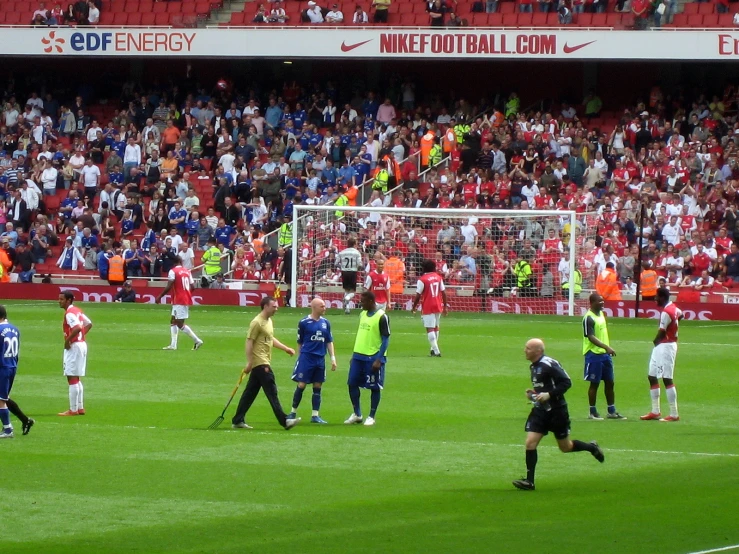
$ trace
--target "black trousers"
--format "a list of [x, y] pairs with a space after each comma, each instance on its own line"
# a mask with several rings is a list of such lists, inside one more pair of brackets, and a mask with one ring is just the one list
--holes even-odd
[[233, 425], [244, 422], [245, 416], [259, 393], [262, 388], [280, 425], [285, 427], [287, 417], [280, 403], [278, 396], [278, 391], [273, 373], [269, 365], [260, 365], [253, 368], [249, 375], [247, 383], [238, 405], [236, 412], [232, 420]]

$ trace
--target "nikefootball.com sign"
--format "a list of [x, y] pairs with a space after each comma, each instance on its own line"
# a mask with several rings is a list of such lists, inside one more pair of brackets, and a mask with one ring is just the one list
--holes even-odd
[[312, 26], [297, 28], [285, 27], [180, 29], [152, 28], [147, 29], [94, 27], [82, 29], [54, 28], [3, 28], [0, 55], [55, 56], [105, 56], [239, 58], [256, 57], [289, 59], [294, 58], [427, 58], [518, 59], [627, 60], [653, 59], [654, 45], [659, 43], [661, 59], [698, 60], [716, 60], [739, 57], [739, 34], [731, 30], [641, 31], [568, 30], [436, 29], [399, 29]]

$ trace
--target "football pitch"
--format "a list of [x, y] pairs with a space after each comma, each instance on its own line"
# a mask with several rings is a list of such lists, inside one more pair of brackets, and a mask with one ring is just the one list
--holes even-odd
[[[68, 409], [67, 386], [61, 372], [62, 310], [54, 303], [6, 302], [10, 321], [21, 329], [21, 362], [12, 396], [37, 423], [28, 436], [20, 436], [20, 423], [13, 418], [17, 438], [0, 442], [0, 495], [3, 504], [0, 552], [29, 553], [362, 553], [695, 553], [739, 544], [736, 510], [739, 461], [739, 365], [736, 358], [739, 326], [723, 322], [682, 322], [676, 373], [681, 422], [639, 422], [650, 407], [646, 370], [657, 323], [653, 320], [611, 319], [609, 325], [615, 357], [617, 406], [628, 421], [588, 421], [586, 383], [582, 381], [581, 319], [455, 313], [442, 320], [440, 343], [443, 358], [428, 358], [429, 346], [419, 317], [391, 311], [391, 339], [384, 392], [375, 427], [342, 424], [351, 411], [345, 382], [359, 316], [330, 311], [339, 367], [325, 383], [321, 415], [330, 425], [310, 425], [310, 390], [298, 410], [304, 422], [289, 432], [279, 427], [262, 392], [246, 418], [253, 430], [231, 430], [230, 421], [238, 395], [218, 431], [204, 430], [219, 415], [244, 365], [244, 334], [256, 309], [194, 307], [189, 322], [206, 344], [194, 353], [191, 339], [181, 334], [177, 352], [161, 351], [169, 341], [169, 307], [142, 305], [78, 304], [93, 321], [85, 386], [86, 417], [59, 418], [56, 413]], [[587, 453], [561, 455], [551, 435], [541, 442], [535, 492], [515, 491], [510, 481], [524, 476], [523, 427], [530, 407], [523, 394], [530, 384], [523, 343], [534, 335], [546, 341], [547, 354], [559, 360], [574, 380], [568, 396], [573, 438], [599, 441], [607, 460], [600, 465]], [[288, 412], [294, 388], [290, 376], [294, 360], [276, 349], [272, 357], [283, 406]], [[275, 337], [293, 346], [296, 324], [308, 311], [282, 309], [275, 315]], [[369, 392], [363, 390], [363, 411], [369, 413]], [[601, 390], [598, 403], [602, 415], [607, 410]], [[663, 392], [662, 412], [669, 409]]]

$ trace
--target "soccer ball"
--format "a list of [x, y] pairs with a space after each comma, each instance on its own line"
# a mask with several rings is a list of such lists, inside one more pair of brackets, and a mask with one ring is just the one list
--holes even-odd
[[228, 82], [226, 81], [227, 80], [221, 79], [216, 83], [216, 87], [221, 90], [226, 90], [228, 87]]

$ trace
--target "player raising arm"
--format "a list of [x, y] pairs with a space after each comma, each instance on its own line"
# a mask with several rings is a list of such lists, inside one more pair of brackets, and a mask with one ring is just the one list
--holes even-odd
[[439, 327], [441, 314], [447, 315], [447, 299], [444, 282], [440, 275], [436, 271], [436, 263], [432, 260], [425, 260], [422, 265], [423, 274], [417, 282], [417, 291], [412, 308], [414, 315], [420, 301], [422, 309], [422, 321], [427, 333], [427, 337], [431, 348], [430, 357], [442, 357], [438, 346], [439, 334]]
[[319, 414], [321, 399], [322, 384], [326, 379], [325, 356], [328, 351], [331, 358], [331, 370], [336, 371], [336, 360], [330, 323], [324, 316], [326, 309], [325, 302], [319, 298], [314, 298], [311, 302], [311, 314], [300, 321], [298, 327], [297, 342], [299, 346], [299, 356], [292, 375], [292, 380], [298, 383], [293, 397], [292, 412], [288, 415], [288, 419], [296, 419], [299, 406], [307, 383], [313, 384], [311, 423], [326, 424]]
[[[677, 401], [677, 393], [673, 379], [677, 349], [679, 321], [683, 319], [683, 313], [675, 304], [670, 301], [670, 293], [668, 289], [662, 287], [657, 290], [656, 301], [663, 311], [660, 317], [659, 330], [653, 342], [654, 347], [650, 358], [648, 376], [652, 408], [648, 414], [641, 416], [640, 420], [658, 420], [666, 422], [675, 422], [679, 420]], [[670, 415], [661, 419], [659, 378], [662, 378], [670, 409]]]
[[182, 266], [182, 260], [181, 256], [175, 256], [175, 266], [169, 271], [167, 284], [163, 290], [157, 297], [156, 301], [158, 304], [165, 295], [172, 291], [172, 308], [170, 324], [171, 338], [171, 344], [162, 349], [167, 350], [177, 350], [178, 333], [180, 330], [194, 340], [193, 350], [197, 350], [203, 345], [203, 341], [199, 338], [185, 322], [189, 315], [189, 306], [193, 304], [191, 291], [194, 286], [194, 281], [190, 271]]

